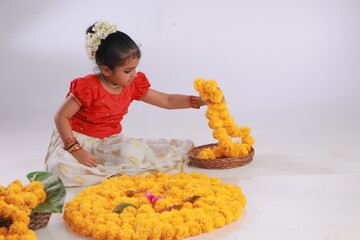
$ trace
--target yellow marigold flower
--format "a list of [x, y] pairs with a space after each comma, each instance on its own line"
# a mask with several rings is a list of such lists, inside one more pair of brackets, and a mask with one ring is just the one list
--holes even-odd
[[204, 159], [215, 159], [216, 157], [215, 153], [211, 150], [213, 149], [207, 148], [206, 148], [202, 150], [198, 155], [199, 158]]
[[230, 153], [227, 154], [228, 157], [235, 158], [239, 156], [240, 156], [240, 149], [237, 143], [233, 143], [230, 147]]
[[149, 238], [147, 239], [156, 240], [161, 240], [161, 226], [160, 224], [156, 224], [152, 229], [149, 234]]
[[12, 217], [13, 222], [22, 222], [28, 225], [30, 223], [29, 212], [22, 211], [16, 208], [14, 209], [10, 209], [10, 210]]
[[[213, 103], [208, 104], [208, 110], [217, 112], [218, 115], [220, 115], [220, 112], [224, 111], [227, 107], [226, 108], [227, 102], [228, 101], [223, 101], [225, 102]], [[224, 116], [219, 116], [222, 117]]]
[[34, 194], [28, 192], [24, 192], [23, 195], [24, 205], [31, 209], [36, 207], [39, 204], [38, 199]]
[[22, 185], [20, 181], [18, 180], [16, 180], [14, 181], [8, 185], [7, 190], [7, 194], [17, 194], [22, 192]]
[[21, 190], [23, 187], [23, 185], [21, 181], [19, 180], [14, 180], [11, 185], [17, 185]]
[[144, 213], [148, 215], [151, 214], [155, 213], [155, 211], [153, 207], [149, 205], [142, 205], [138, 210], [138, 214], [140, 213]]
[[135, 232], [133, 228], [123, 228], [123, 227], [119, 230], [118, 234], [118, 238], [116, 239], [123, 240], [132, 240], [135, 239], [131, 236], [133, 236]]
[[254, 142], [254, 138], [250, 136], [247, 136], [242, 138], [242, 143], [246, 144], [250, 146], [253, 146], [255, 141]]
[[202, 78], [197, 78], [199, 79], [195, 79], [194, 82], [194, 87], [197, 91], [201, 91], [202, 87], [206, 82], [206, 80]]
[[12, 204], [18, 207], [20, 207], [24, 206], [24, 198], [21, 193], [8, 192], [8, 193], [5, 198], [5, 200], [8, 204]]
[[[175, 212], [173, 215], [172, 213], [172, 217], [171, 217], [168, 222], [173, 225], [176, 226], [182, 225], [184, 224], [184, 220], [182, 216], [180, 214], [176, 216], [175, 214], [176, 214]], [[176, 211], [177, 212], [178, 214], [178, 211]]]
[[219, 112], [215, 110], [208, 109], [205, 115], [207, 119], [211, 120], [212, 119], [219, 118]]
[[176, 198], [180, 198], [181, 200], [182, 196], [182, 190], [177, 186], [172, 186], [168, 193], [171, 194], [169, 195]]
[[215, 147], [212, 149], [214, 153], [216, 158], [220, 158], [223, 157], [223, 149], [220, 147]]
[[113, 222], [108, 222], [107, 225], [107, 239], [117, 239], [118, 236], [120, 231], [121, 231], [121, 227], [117, 225]]
[[245, 148], [241, 147], [237, 144], [234, 145], [231, 138], [244, 138], [249, 136], [250, 132], [250, 128], [244, 127], [239, 128], [235, 123], [226, 106], [227, 102], [223, 100], [223, 92], [219, 89], [215, 80], [206, 80], [201, 78], [194, 81], [194, 87], [199, 93], [204, 100], [209, 100], [213, 103], [207, 103], [208, 108], [205, 115], [209, 122], [208, 121], [209, 128], [214, 129], [212, 137], [218, 140], [218, 146], [222, 151], [218, 150], [211, 152], [200, 152], [198, 157], [204, 159], [211, 159], [223, 157], [233, 157], [231, 158], [241, 157], [249, 154], [251, 148], [254, 144], [254, 140], [250, 137], [242, 140], [242, 143], [246, 144]]
[[94, 238], [95, 239], [107, 239], [108, 233], [107, 229], [107, 225], [105, 224], [98, 224], [93, 227], [92, 235]]
[[29, 229], [28, 230], [28, 225], [23, 222], [13, 222], [11, 226], [9, 228], [8, 234], [14, 234], [23, 235], [27, 233]]
[[39, 181], [33, 181], [31, 182], [27, 185], [24, 187], [24, 191], [27, 192], [32, 192], [43, 189], [43, 183]]
[[214, 230], [214, 224], [212, 218], [208, 216], [204, 215], [200, 215], [197, 220], [197, 221], [201, 227], [202, 228], [202, 232], [210, 232]]
[[3, 236], [8, 234], [8, 228], [4, 227], [0, 227], [0, 236], [3, 235]]
[[226, 225], [226, 221], [224, 216], [220, 213], [219, 212], [216, 212], [212, 213], [213, 217], [214, 227], [217, 228], [224, 227], [222, 226]]
[[248, 127], [242, 127], [238, 130], [242, 133], [237, 137], [242, 137], [240, 138], [248, 136], [251, 132], [251, 129]]
[[160, 199], [157, 201], [156, 202], [154, 206], [154, 210], [158, 212], [159, 211], [163, 209], [165, 209], [173, 205], [172, 204], [171, 201], [170, 203], [168, 199]]
[[182, 239], [187, 237], [190, 236], [189, 229], [187, 226], [182, 224], [182, 225], [175, 226], [175, 239]]
[[244, 144], [240, 144], [240, 151], [243, 157], [244, 156], [249, 154], [251, 149], [250, 145]]
[[187, 208], [185, 208], [183, 207], [180, 212], [182, 215], [185, 223], [191, 221], [195, 221], [196, 217], [194, 212], [192, 208], [191, 209]]
[[5, 197], [6, 193], [7, 192], [5, 187], [1, 186], [0, 187], [0, 200], [4, 199], [2, 198]]
[[185, 202], [183, 205], [182, 209], [189, 209], [189, 210], [193, 209], [193, 204], [189, 202]]
[[226, 129], [224, 128], [218, 128], [214, 130], [213, 133], [213, 138], [218, 139], [218, 140], [225, 136], [226, 138], [227, 134]]
[[188, 227], [190, 236], [200, 235], [198, 234], [202, 233], [202, 229], [200, 225], [198, 225], [200, 224], [194, 221], [188, 221], [190, 222], [186, 222], [186, 226]]
[[232, 142], [231, 138], [225, 137], [226, 138], [221, 138], [218, 143], [218, 144], [222, 149], [224, 151], [222, 151], [224, 155], [226, 152], [226, 148], [232, 145], [233, 142]]
[[173, 240], [175, 236], [175, 228], [174, 226], [170, 224], [165, 222], [164, 224], [163, 222], [161, 234], [161, 238], [165, 240]]
[[232, 212], [229, 208], [222, 206], [221, 209], [221, 214], [224, 216], [226, 224], [228, 224], [236, 219], [234, 217], [232, 213]]
[[132, 207], [128, 207], [124, 209], [123, 212], [124, 214], [128, 214], [134, 216], [136, 216], [138, 214], [138, 210]]
[[223, 121], [220, 119], [218, 119], [214, 118], [216, 119], [211, 119], [208, 123], [209, 128], [214, 129], [221, 128], [223, 125]]
[[[123, 193], [129, 190], [123, 186], [120, 180], [110, 179], [97, 186], [91, 187], [81, 192], [72, 200], [66, 204], [63, 218], [69, 224], [73, 231], [85, 235], [90, 235], [97, 239], [181, 239], [188, 236], [210, 231], [224, 223], [225, 216], [234, 220], [240, 217], [241, 210], [245, 203], [244, 197], [241, 192], [240, 188], [227, 184], [222, 184], [220, 178], [209, 178], [206, 174], [194, 173], [183, 173], [170, 176], [162, 172], [145, 178], [133, 177], [125, 178], [132, 183], [127, 183], [135, 192], [143, 181], [150, 183], [148, 191], [166, 197], [157, 201], [153, 206], [143, 194], [134, 194], [130, 197]], [[115, 207], [122, 203], [131, 203], [139, 208], [127, 207], [119, 214], [112, 212]], [[196, 195], [202, 196], [194, 201], [187, 201]], [[109, 194], [109, 191], [114, 191], [118, 194]], [[231, 216], [227, 211], [233, 211]], [[104, 204], [98, 203], [105, 200]]]

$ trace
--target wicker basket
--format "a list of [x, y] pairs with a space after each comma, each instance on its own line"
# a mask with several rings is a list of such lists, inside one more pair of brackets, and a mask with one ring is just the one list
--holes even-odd
[[[51, 213], [33, 212], [35, 213], [31, 213], [30, 218], [30, 223], [28, 227], [32, 230], [35, 230], [43, 228], [47, 226], [50, 218], [51, 217]], [[0, 227], [5, 227], [9, 228], [12, 223], [12, 220], [7, 218], [4, 218], [0, 217]]]
[[252, 147], [250, 154], [247, 155], [242, 157], [234, 158], [229, 158], [207, 159], [203, 159], [197, 158], [198, 153], [204, 149], [205, 148], [212, 148], [216, 146], [218, 144], [207, 144], [209, 145], [204, 145], [196, 147], [191, 150], [188, 155], [190, 160], [190, 164], [191, 164], [200, 168], [215, 169], [225, 169], [234, 168], [246, 165], [252, 161], [255, 151]]

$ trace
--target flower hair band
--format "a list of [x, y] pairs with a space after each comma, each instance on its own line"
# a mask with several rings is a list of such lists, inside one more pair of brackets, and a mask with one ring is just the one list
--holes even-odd
[[106, 21], [101, 20], [96, 22], [92, 28], [93, 33], [87, 33], [86, 36], [86, 41], [85, 45], [87, 54], [90, 59], [95, 59], [95, 55], [101, 43], [101, 40], [105, 39], [108, 35], [117, 31], [117, 26]]

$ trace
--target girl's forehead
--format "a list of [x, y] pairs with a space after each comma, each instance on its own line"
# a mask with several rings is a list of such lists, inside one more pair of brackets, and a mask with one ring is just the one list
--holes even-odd
[[121, 66], [119, 67], [123, 68], [136, 68], [138, 65], [140, 61], [140, 58], [132, 58], [128, 60]]

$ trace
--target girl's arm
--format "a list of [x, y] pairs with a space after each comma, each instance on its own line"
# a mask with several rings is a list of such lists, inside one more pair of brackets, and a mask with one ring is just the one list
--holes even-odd
[[80, 105], [71, 97], [69, 96], [60, 107], [56, 113], [54, 119], [57, 130], [63, 142], [67, 139], [74, 136], [73, 135], [73, 134], [71, 126], [69, 121], [76, 112], [80, 109]]
[[[69, 121], [74, 114], [80, 109], [79, 102], [75, 101], [73, 97], [68, 97], [64, 102], [55, 115], [54, 119], [57, 130], [63, 142], [65, 142], [67, 138], [72, 138], [73, 134], [71, 126]], [[80, 163], [89, 167], [96, 167], [99, 162], [97, 158], [88, 152], [84, 148], [75, 152], [71, 153]]]
[[[172, 94], [168, 94], [156, 91], [150, 88], [144, 98], [142, 98], [142, 101], [155, 106], [167, 109], [179, 109], [190, 108], [192, 107], [190, 103], [190, 96], [188, 95]], [[206, 104], [206, 102], [199, 97], [196, 97], [197, 102], [199, 106], [207, 105]]]

